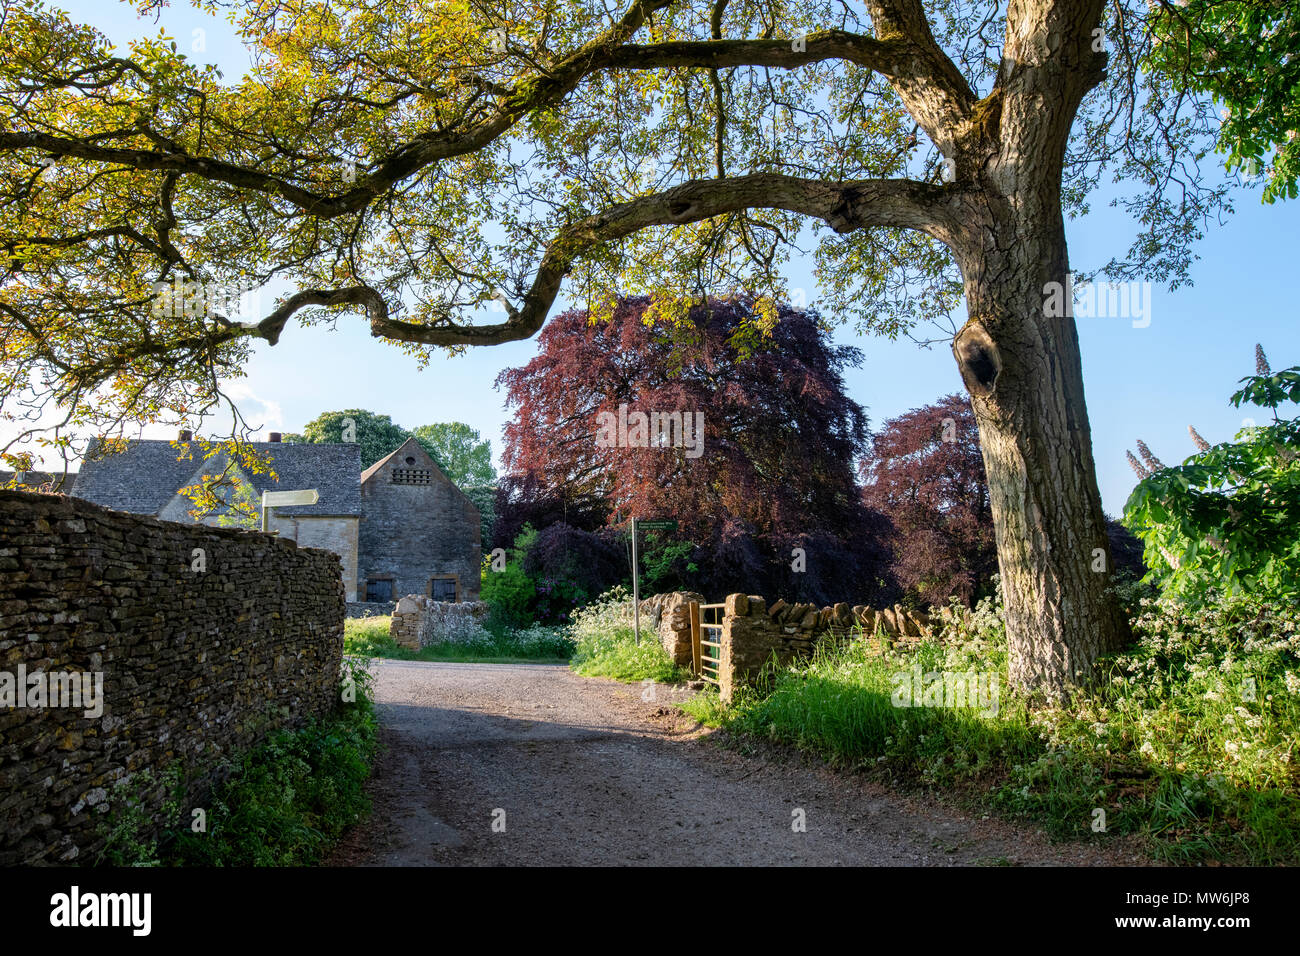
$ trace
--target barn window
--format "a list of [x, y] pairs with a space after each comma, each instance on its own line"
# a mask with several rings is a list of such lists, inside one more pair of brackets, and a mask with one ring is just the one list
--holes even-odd
[[391, 483], [395, 484], [416, 485], [429, 485], [432, 481], [432, 473], [429, 469], [399, 468], [394, 468], [391, 473]]
[[366, 602], [381, 602], [385, 603], [393, 601], [394, 581], [390, 578], [369, 578], [366, 583]]
[[456, 602], [458, 598], [458, 577], [454, 575], [438, 575], [431, 578], [429, 584], [429, 596], [436, 601]]

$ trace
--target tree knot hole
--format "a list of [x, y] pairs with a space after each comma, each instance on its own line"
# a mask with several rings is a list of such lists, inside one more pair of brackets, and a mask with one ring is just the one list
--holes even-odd
[[959, 335], [956, 345], [957, 357], [970, 391], [991, 392], [1001, 369], [1001, 362], [997, 347], [983, 327], [975, 324], [968, 324]]

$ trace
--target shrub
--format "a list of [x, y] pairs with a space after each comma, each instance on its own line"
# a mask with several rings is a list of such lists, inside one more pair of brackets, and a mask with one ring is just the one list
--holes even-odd
[[534, 625], [527, 628], [511, 632], [505, 646], [517, 655], [525, 657], [548, 657], [567, 658], [571, 656], [574, 650], [573, 640], [564, 629], [539, 625]]
[[622, 537], [611, 529], [591, 532], [559, 522], [532, 534], [520, 535], [517, 547], [522, 553], [522, 568], [534, 582], [535, 596], [530, 609], [533, 619], [546, 622], [565, 622], [574, 608], [583, 604], [628, 576]]
[[1248, 403], [1272, 412], [1273, 424], [1241, 428], [1233, 441], [1210, 446], [1192, 432], [1202, 449], [1178, 466], [1166, 467], [1139, 441], [1146, 467], [1128, 454], [1142, 478], [1125, 505], [1125, 523], [1144, 540], [1151, 579], [1168, 592], [1191, 602], [1214, 601], [1218, 591], [1233, 596], [1247, 593], [1294, 601], [1300, 597], [1300, 419], [1280, 420], [1276, 409], [1285, 402], [1300, 403], [1300, 365], [1273, 374], [1257, 346], [1257, 375], [1242, 378], [1243, 387], [1230, 397], [1234, 408]]
[[490, 559], [485, 559], [481, 576], [480, 599], [490, 606], [488, 626], [500, 634], [510, 628], [525, 626], [532, 621], [532, 608], [536, 595], [535, 584], [517, 560], [508, 560], [503, 570], [498, 571], [490, 569]]
[[391, 615], [377, 615], [358, 618], [347, 618], [344, 623], [344, 654], [360, 657], [393, 657], [398, 646], [390, 635]]
[[476, 618], [468, 614], [451, 613], [435, 614], [426, 617], [426, 626], [428, 633], [422, 634], [421, 643], [425, 645], [442, 644], [450, 644], [486, 650], [493, 648], [496, 643], [496, 637]]

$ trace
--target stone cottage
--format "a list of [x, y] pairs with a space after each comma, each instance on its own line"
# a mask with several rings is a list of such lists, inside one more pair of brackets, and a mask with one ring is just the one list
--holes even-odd
[[[269, 442], [248, 443], [251, 448], [268, 456], [277, 479], [232, 467], [227, 473], [223, 496], [257, 508], [263, 491], [316, 489], [320, 495], [316, 505], [273, 508], [269, 522], [272, 531], [303, 546], [328, 549], [340, 555], [346, 600], [392, 601], [408, 593], [421, 593], [447, 600], [477, 599], [480, 555], [480, 522], [476, 507], [447, 479], [414, 439], [362, 474], [358, 444], [282, 443], [278, 433], [271, 433]], [[223, 451], [207, 461], [187, 430], [176, 443], [160, 440], [128, 440], [123, 451], [97, 458], [98, 446], [93, 441], [71, 488], [71, 495], [111, 508], [181, 522], [232, 523], [232, 510], [196, 517], [189, 513], [195, 505], [181, 490], [226, 470], [229, 459]]]

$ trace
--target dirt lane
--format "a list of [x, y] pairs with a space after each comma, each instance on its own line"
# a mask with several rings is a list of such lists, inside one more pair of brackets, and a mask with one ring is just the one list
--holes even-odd
[[465, 664], [377, 661], [377, 698], [384, 745], [370, 789], [376, 805], [371, 820], [354, 830], [329, 862], [335, 865], [808, 865], [943, 865], [1125, 863], [1131, 860], [1083, 846], [1052, 846], [1037, 833], [940, 808], [925, 798], [901, 796], [854, 776], [827, 771], [812, 760], [747, 756], [720, 748], [669, 706], [692, 692], [658, 685], [652, 701], [642, 701], [643, 687], [577, 677], [564, 666]]

